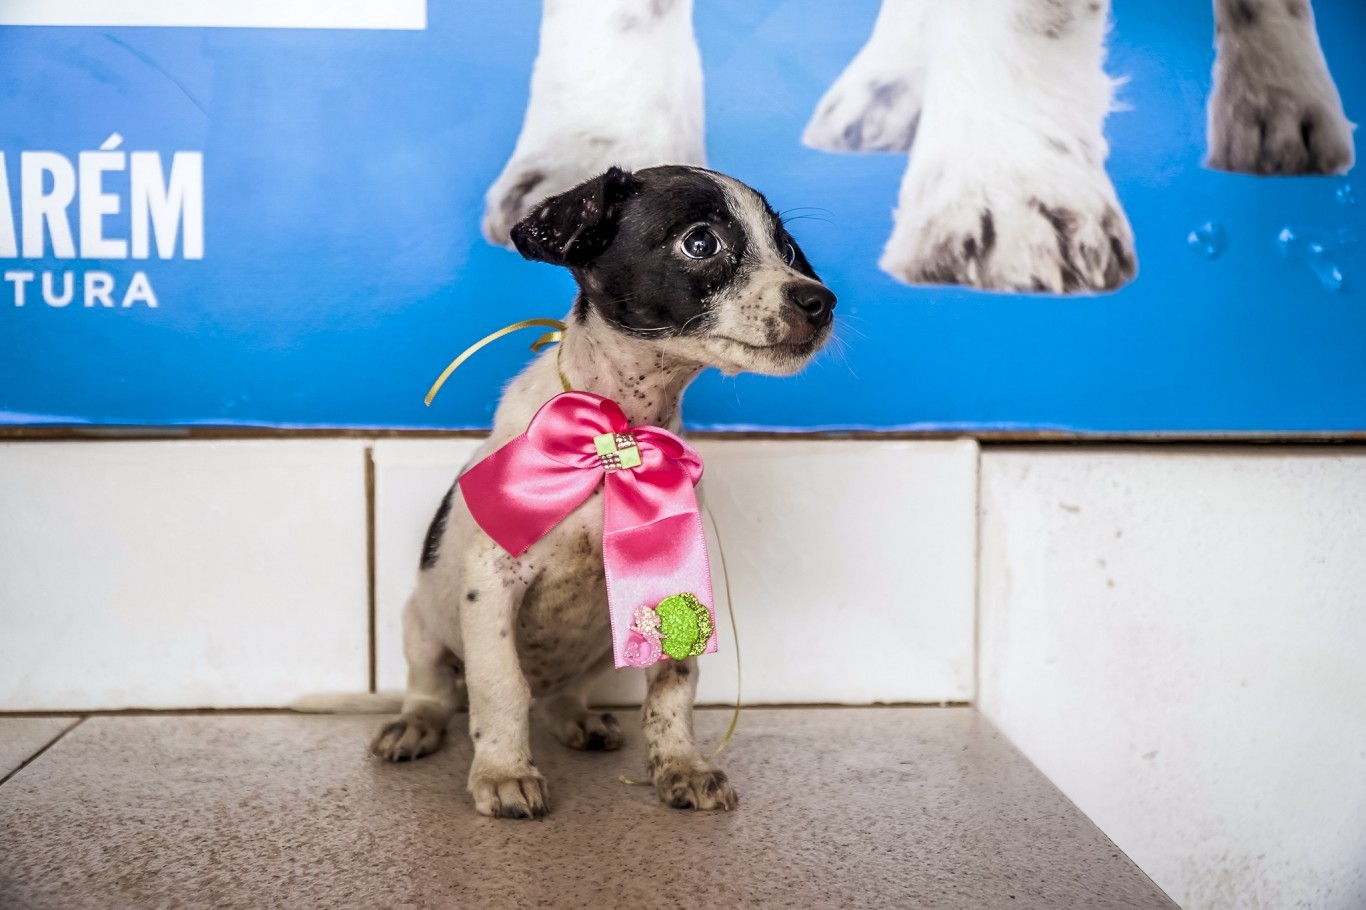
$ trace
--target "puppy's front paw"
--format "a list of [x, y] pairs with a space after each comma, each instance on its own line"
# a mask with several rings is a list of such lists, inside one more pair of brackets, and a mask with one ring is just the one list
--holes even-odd
[[417, 759], [436, 751], [444, 741], [445, 725], [419, 715], [403, 715], [397, 720], [387, 724], [381, 729], [371, 744], [371, 752], [388, 761], [399, 762]]
[[1347, 120], [1330, 74], [1322, 66], [1274, 79], [1265, 67], [1247, 63], [1239, 53], [1220, 55], [1208, 111], [1208, 166], [1219, 170], [1256, 175], [1342, 174], [1349, 170], [1354, 162], [1353, 125]]
[[701, 810], [730, 810], [738, 807], [738, 797], [724, 772], [703, 766], [699, 767], [685, 763], [664, 763], [653, 772], [654, 787], [661, 801], [674, 808]]
[[562, 718], [554, 723], [553, 732], [560, 741], [569, 748], [586, 751], [612, 751], [622, 748], [624, 737], [617, 719], [609, 713], [586, 712], [571, 718]]
[[474, 800], [476, 811], [485, 816], [509, 819], [541, 818], [549, 811], [548, 787], [544, 778], [534, 767], [529, 767], [517, 773], [505, 773], [472, 769], [469, 781], [469, 790]]
[[1051, 155], [1019, 158], [1026, 168], [993, 166], [956, 167], [950, 162], [918, 167], [913, 157], [903, 190], [894, 230], [879, 262], [884, 271], [910, 284], [957, 284], [989, 290], [1070, 294], [1114, 290], [1132, 278], [1136, 271], [1132, 232], [1107, 176], [1099, 165], [1086, 163], [1074, 152], [1056, 151]]

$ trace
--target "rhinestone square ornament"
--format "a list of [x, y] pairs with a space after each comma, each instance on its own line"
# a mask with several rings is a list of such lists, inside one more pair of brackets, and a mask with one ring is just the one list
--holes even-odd
[[635, 438], [629, 433], [604, 433], [594, 437], [595, 450], [598, 455], [604, 471], [611, 472], [621, 469], [630, 469], [639, 466], [642, 462]]

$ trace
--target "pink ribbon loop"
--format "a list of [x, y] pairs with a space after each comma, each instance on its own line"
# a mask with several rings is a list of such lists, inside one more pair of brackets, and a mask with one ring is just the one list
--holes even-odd
[[[562, 521], [605, 481], [603, 551], [616, 667], [647, 666], [662, 657], [656, 634], [637, 630], [634, 615], [641, 606], [654, 607], [670, 596], [687, 593], [699, 599], [711, 615], [710, 633], [701, 654], [716, 651], [715, 618], [706, 543], [694, 488], [704, 472], [701, 457], [688, 443], [668, 431], [653, 427], [630, 428], [620, 407], [609, 399], [583, 392], [565, 392], [551, 399], [533, 416], [527, 431], [469, 469], [458, 482], [472, 517], [491, 538], [510, 554], [518, 557]], [[608, 471], [595, 445], [595, 436], [630, 433], [634, 438], [640, 464]]]

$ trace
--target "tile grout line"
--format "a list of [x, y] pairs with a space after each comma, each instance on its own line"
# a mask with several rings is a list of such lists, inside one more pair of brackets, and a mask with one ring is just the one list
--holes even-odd
[[366, 514], [367, 633], [368, 657], [368, 688], [370, 693], [377, 692], [377, 640], [376, 569], [376, 485], [374, 453], [374, 445], [366, 445], [365, 450], [365, 462], [364, 475]]
[[0, 778], [0, 786], [6, 784], [20, 772], [35, 762], [68, 734], [79, 726], [86, 720], [88, 715], [82, 715], [76, 719], [74, 723], [70, 724], [44, 745], [32, 754], [17, 767]]
[[982, 467], [982, 448], [980, 444], [975, 444], [975, 455], [973, 519], [974, 535], [974, 555], [972, 571], [973, 595], [973, 683], [970, 701], [974, 707], [980, 711], [982, 675], [981, 631], [982, 621], [982, 544], [983, 530], [982, 497], [983, 472]]

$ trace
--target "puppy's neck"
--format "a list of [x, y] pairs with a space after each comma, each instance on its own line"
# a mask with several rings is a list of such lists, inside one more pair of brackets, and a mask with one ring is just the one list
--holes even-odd
[[680, 421], [680, 406], [684, 390], [702, 369], [701, 364], [682, 360], [666, 353], [655, 342], [626, 335], [612, 328], [590, 308], [583, 320], [571, 317], [565, 330], [559, 356], [560, 369], [574, 390], [592, 393], [617, 401], [632, 426], [645, 425], [676, 429]]

